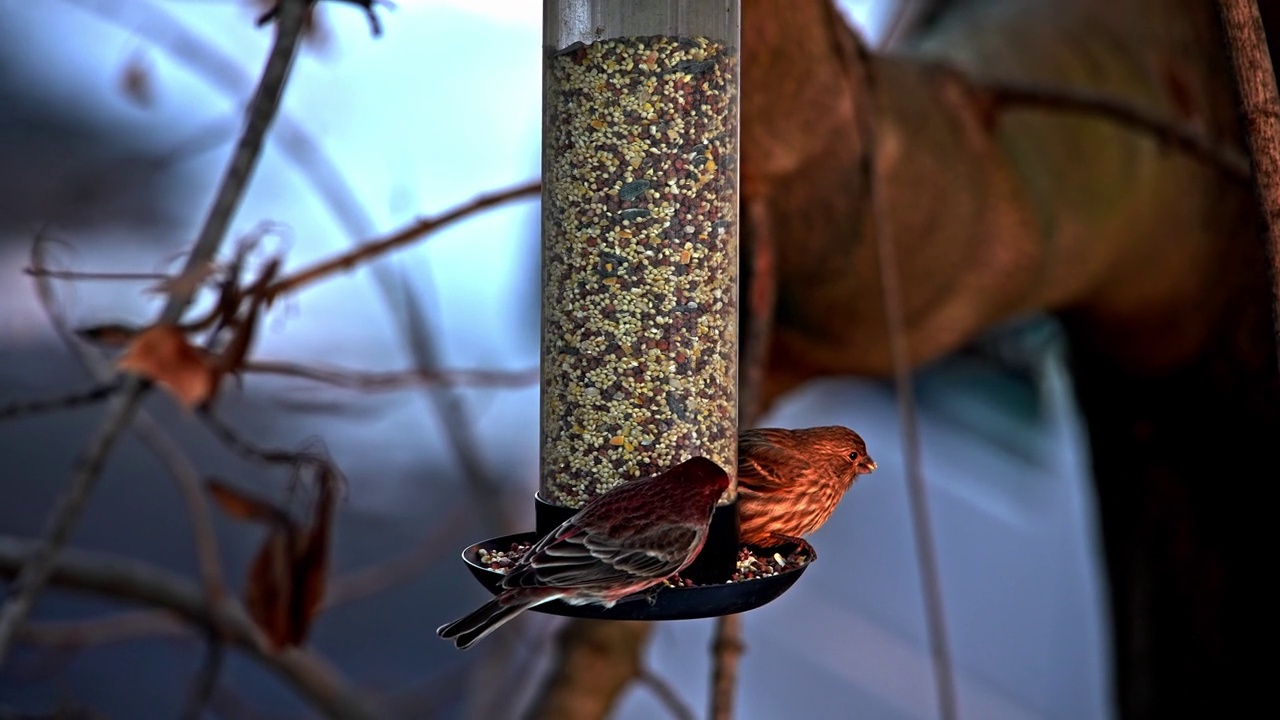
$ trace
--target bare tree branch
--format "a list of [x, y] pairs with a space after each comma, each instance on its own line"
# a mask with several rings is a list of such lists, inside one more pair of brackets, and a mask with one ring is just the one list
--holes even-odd
[[146, 412], [141, 412], [134, 420], [134, 430], [148, 447], [165, 463], [178, 485], [191, 522], [200, 577], [212, 603], [223, 602], [229, 596], [224, 575], [210, 506], [204, 492], [200, 476], [189, 459], [167, 433]]
[[[471, 420], [463, 400], [451, 387], [426, 388], [427, 399], [433, 406], [452, 451], [462, 468], [467, 485], [473, 496], [473, 506], [490, 530], [496, 532], [511, 531], [514, 525], [504, 507], [501, 479], [497, 477], [487, 468], [471, 427]], [[426, 315], [408, 283], [402, 283], [401, 290], [404, 297], [403, 329], [418, 371], [432, 371], [439, 353]]]
[[1273, 285], [1273, 319], [1276, 324], [1276, 334], [1280, 339], [1280, 98], [1277, 94], [1276, 80], [1269, 53], [1262, 20], [1255, 0], [1220, 0], [1219, 5], [1233, 66], [1255, 172], [1255, 187], [1267, 235], [1267, 248], [1271, 265], [1271, 278]]
[[[186, 66], [228, 97], [238, 101], [252, 85], [253, 78], [243, 71], [238, 59], [225, 53], [163, 11], [157, 4], [136, 2], [132, 0], [64, 0], [128, 31], [137, 34], [162, 49], [175, 61]], [[274, 139], [283, 154], [297, 169], [299, 176], [311, 186], [348, 235], [353, 238], [364, 237], [373, 231], [373, 223], [360, 201], [327, 151], [306, 132], [305, 128], [287, 114], [281, 114]]]
[[0, 407], [0, 420], [67, 410], [104, 401], [119, 388], [119, 382], [98, 385], [84, 391], [66, 394], [57, 397], [18, 401]]
[[1223, 141], [1214, 138], [1195, 126], [1173, 120], [1127, 99], [1092, 90], [1054, 88], [1008, 81], [986, 81], [976, 85], [976, 90], [987, 94], [987, 102], [993, 104], [996, 110], [1041, 109], [1054, 112], [1090, 115], [1109, 120], [1151, 135], [1173, 147], [1186, 152], [1220, 170], [1235, 180], [1248, 183], [1250, 176], [1249, 158]]
[[22, 642], [49, 648], [77, 650], [82, 648], [106, 645], [146, 638], [189, 635], [190, 628], [177, 616], [167, 611], [150, 609], [121, 612], [102, 617], [81, 620], [29, 621], [19, 628], [18, 639]]
[[541, 369], [534, 367], [518, 370], [478, 369], [443, 369], [417, 368], [401, 371], [375, 372], [300, 364], [286, 361], [255, 360], [244, 363], [243, 372], [298, 378], [349, 389], [364, 391], [390, 391], [421, 385], [513, 388], [537, 385]]
[[225, 654], [225, 648], [222, 642], [214, 632], [208, 632], [206, 642], [206, 653], [199, 670], [193, 680], [190, 695], [182, 715], [182, 720], [200, 720], [204, 710], [217, 686], [218, 677], [221, 671]]
[[[107, 417], [91, 441], [74, 475], [71, 486], [61, 498], [50, 519], [37, 552], [33, 552], [18, 577], [16, 587], [0, 612], [0, 661], [2, 665], [16, 630], [29, 613], [37, 595], [47, 579], [59, 552], [65, 546], [114, 444], [133, 416], [147, 387], [139, 376], [129, 375], [108, 406]], [[185, 273], [206, 264], [215, 255], [259, 157], [266, 133], [275, 115], [297, 49], [306, 0], [285, 0], [277, 28], [276, 38], [252, 102], [245, 127], [193, 249], [187, 260]], [[180, 319], [197, 288], [177, 285], [173, 288], [160, 315], [160, 322], [173, 323]]]
[[52, 279], [75, 281], [149, 281], [158, 282], [172, 280], [173, 276], [165, 273], [129, 272], [100, 272], [65, 270], [55, 270], [44, 268], [29, 267], [24, 269], [24, 273], [34, 277], [44, 277]]
[[636, 680], [649, 689], [661, 703], [676, 720], [696, 720], [696, 715], [691, 707], [686, 703], [666, 680], [648, 668], [641, 668]]
[[529, 720], [596, 720], [607, 717], [616, 699], [631, 681], [637, 677], [645, 644], [650, 635], [648, 623], [629, 621], [607, 621], [574, 619], [564, 625], [557, 637], [558, 655], [547, 679], [525, 717]]
[[[139, 410], [133, 424], [133, 430], [155, 455], [167, 466], [179, 489], [190, 516], [199, 572], [211, 602], [219, 602], [228, 595], [210, 510], [199, 478], [190, 461], [168, 434], [150, 416], [145, 410]], [[90, 348], [80, 341], [75, 333], [70, 330], [59, 309], [49, 274], [34, 274], [38, 299], [55, 331], [88, 373], [104, 387], [119, 387], [118, 377], [114, 384], [108, 381], [114, 374], [113, 370]], [[41, 244], [35, 244], [32, 253], [32, 269], [42, 270], [47, 266]]]
[[342, 271], [350, 270], [362, 263], [396, 249], [405, 247], [435, 230], [478, 213], [501, 205], [518, 198], [535, 195], [540, 191], [540, 181], [532, 181], [505, 190], [481, 195], [474, 200], [435, 217], [420, 219], [382, 239], [363, 244], [334, 258], [321, 261], [277, 281], [266, 290], [266, 297], [271, 299]]
[[452, 552], [456, 541], [469, 525], [466, 511], [461, 508], [446, 513], [448, 520], [434, 527], [421, 538], [412, 549], [398, 557], [360, 569], [333, 579], [326, 591], [321, 611], [376, 595], [390, 588], [408, 581], [417, 576], [447, 552]]
[[[400, 556], [355, 570], [332, 579], [325, 592], [320, 611], [328, 610], [373, 596], [412, 579], [440, 558], [443, 552], [452, 551], [454, 541], [468, 526], [467, 512], [460, 509], [446, 513], [447, 521], [430, 529], [413, 547]], [[144, 638], [171, 635], [177, 636], [188, 635], [190, 628], [167, 611], [144, 610], [126, 612], [88, 620], [29, 622], [21, 627], [18, 636], [22, 641], [51, 648], [72, 649], [123, 642]]]
[[298, 467], [305, 466], [321, 466], [329, 462], [323, 453], [309, 450], [292, 450], [263, 446], [249, 440], [229, 424], [224, 422], [215, 414], [207, 409], [197, 415], [214, 436], [228, 448], [245, 459], [268, 464]]
[[[898, 407], [904, 467], [922, 590], [924, 597], [926, 628], [932, 655], [939, 714], [942, 720], [957, 720], [958, 714], [954, 672], [945, 619], [945, 609], [922, 463], [904, 306], [895, 246], [882, 213], [882, 189], [876, 179], [883, 176], [875, 170], [879, 157], [874, 124], [875, 110], [872, 104], [867, 112], [864, 130], [868, 144], [863, 163], [863, 175], [866, 186], [879, 271]], [[863, 94], [866, 102], [874, 104], [876, 79], [870, 63], [863, 63], [863, 80], [869, 90]]]
[[[218, 636], [244, 650], [285, 680], [327, 717], [356, 720], [372, 719], [376, 716], [349, 687], [346, 680], [334, 674], [323, 660], [309, 651], [295, 648], [271, 655], [259, 631], [237, 602], [211, 606], [201, 590], [188, 580], [145, 563], [104, 553], [67, 549], [53, 564], [48, 580], [56, 586], [152, 605], [177, 614], [190, 623], [216, 632]], [[0, 535], [0, 575], [11, 577], [19, 573], [28, 558], [38, 547], [35, 542]]]
[[716, 629], [712, 645], [712, 651], [714, 662], [709, 716], [710, 720], [732, 720], [738, 665], [745, 648], [742, 638], [742, 616], [734, 614], [717, 618]]

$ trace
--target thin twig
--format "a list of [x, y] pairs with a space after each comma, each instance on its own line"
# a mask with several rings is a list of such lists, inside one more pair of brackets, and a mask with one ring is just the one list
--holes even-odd
[[321, 611], [326, 610], [379, 594], [386, 590], [416, 577], [445, 554], [453, 552], [454, 542], [469, 526], [467, 512], [458, 510], [446, 513], [446, 520], [433, 526], [409, 551], [395, 558], [363, 568], [333, 579], [324, 595]]
[[220, 720], [281, 720], [280, 716], [267, 714], [250, 705], [243, 697], [225, 683], [219, 683], [214, 688], [208, 702], [208, 710], [216, 718]]
[[[157, 3], [141, 3], [134, 0], [62, 0], [90, 12], [130, 33], [140, 36], [164, 50], [170, 57], [210, 83], [227, 97], [238, 101], [252, 85], [253, 78], [243, 71], [238, 59], [224, 52], [162, 10]], [[347, 234], [352, 238], [365, 237], [372, 233], [373, 224], [359, 199], [324, 146], [314, 140], [302, 125], [286, 113], [282, 113], [273, 139], [284, 157], [295, 166], [301, 179], [310, 185]]]
[[749, 291], [750, 324], [744, 352], [739, 409], [740, 425], [747, 427], [754, 426], [764, 409], [765, 384], [776, 307], [777, 283], [776, 251], [766, 193], [761, 192], [743, 200], [751, 233], [751, 277]]
[[[749, 292], [750, 324], [743, 356], [742, 379], [740, 383], [739, 423], [741, 427], [754, 427], [763, 409], [764, 388], [776, 306], [776, 252], [767, 202], [767, 192], [762, 188], [743, 201], [751, 234], [751, 270]], [[735, 614], [717, 618], [712, 650], [712, 670], [710, 712], [711, 720], [729, 720], [733, 714], [739, 659], [744, 650], [741, 618]]]
[[540, 190], [540, 181], [533, 181], [504, 190], [482, 195], [471, 201], [436, 217], [420, 219], [384, 238], [360, 245], [336, 257], [312, 265], [275, 282], [266, 291], [267, 298], [271, 299], [341, 271], [349, 270], [364, 262], [393, 250], [407, 246], [426, 235], [447, 225], [485, 210], [493, 208], [518, 198], [536, 195]]
[[[882, 201], [876, 168], [877, 150], [873, 118], [875, 110], [873, 105], [865, 108], [868, 119], [865, 125], [867, 145], [865, 153], [863, 174], [879, 264], [879, 272], [903, 445], [903, 461], [925, 611], [926, 628], [933, 661], [939, 716], [944, 720], [958, 720], [958, 711], [953, 666], [945, 620], [945, 610], [927, 495], [928, 491], [923, 472], [909, 351], [905, 329], [906, 323], [895, 248], [882, 212]], [[873, 72], [868, 62], [865, 72], [869, 98], [875, 97]]]
[[880, 39], [879, 48], [884, 49], [891, 49], [897, 47], [908, 35], [917, 30], [938, 0], [897, 0], [889, 11], [891, 13], [887, 26]]
[[[324, 594], [321, 611], [329, 610], [379, 594], [418, 576], [446, 552], [452, 552], [453, 542], [468, 526], [467, 512], [459, 510], [445, 513], [447, 520], [434, 526], [408, 551], [397, 557], [333, 578]], [[126, 612], [88, 620], [52, 621], [23, 624], [18, 637], [25, 642], [53, 648], [72, 649], [116, 643], [148, 637], [189, 634], [190, 628], [167, 611], [144, 610]]]
[[[190, 461], [168, 434], [154, 421], [146, 410], [139, 409], [132, 428], [143, 442], [169, 469], [182, 495], [190, 517], [199, 572], [211, 602], [220, 602], [226, 597], [227, 591], [211, 514], [200, 480]], [[73, 332], [60, 312], [50, 275], [36, 273], [35, 280], [38, 300], [55, 331], [90, 376], [106, 387], [114, 371], [97, 354], [78, 339], [78, 333]], [[31, 260], [33, 269], [43, 269], [47, 267], [43, 246], [38, 242], [33, 245]]]
[[[347, 681], [334, 673], [321, 658], [311, 652], [297, 648], [276, 654], [269, 652], [259, 631], [237, 603], [225, 603], [219, 606], [210, 605], [199, 587], [184, 578], [142, 562], [113, 555], [70, 548], [54, 560], [48, 580], [56, 586], [93, 593], [119, 600], [127, 600], [157, 607], [178, 614], [191, 624], [212, 630], [227, 642], [241, 648], [288, 682], [319, 711], [331, 718], [371, 719], [377, 717], [350, 688]], [[0, 535], [0, 576], [15, 576], [26, 564], [26, 560], [38, 547], [36, 542]]]
[[329, 463], [324, 453], [305, 450], [291, 450], [260, 445], [242, 436], [240, 432], [207, 409], [198, 413], [199, 417], [209, 431], [220, 441], [238, 455], [247, 460], [269, 464], [296, 467], [310, 466], [314, 467]]
[[1255, 175], [1255, 189], [1262, 212], [1273, 285], [1273, 317], [1278, 341], [1280, 341], [1280, 98], [1277, 94], [1276, 80], [1269, 53], [1262, 21], [1255, 0], [1220, 0], [1219, 6], [1236, 78]]
[[214, 632], [208, 632], [206, 642], [206, 652], [200, 668], [193, 680], [190, 694], [182, 715], [183, 720], [200, 720], [204, 710], [217, 685], [218, 677], [221, 671], [225, 655], [225, 645]]
[[745, 650], [745, 645], [742, 639], [742, 622], [741, 615], [736, 614], [718, 617], [712, 647], [712, 653], [715, 658], [711, 694], [710, 720], [733, 720], [734, 700], [739, 661]]
[[974, 85], [978, 91], [984, 93], [995, 107], [1006, 110], [1020, 107], [1042, 109], [1055, 112], [1068, 112], [1100, 117], [1152, 135], [1162, 142], [1188, 153], [1241, 182], [1248, 182], [1250, 178], [1250, 159], [1239, 151], [1189, 123], [1179, 122], [1127, 99], [1092, 90], [1055, 88], [1009, 81], [980, 81]]
[[243, 363], [242, 372], [298, 378], [349, 389], [371, 392], [396, 390], [416, 386], [455, 386], [515, 388], [538, 384], [541, 369], [534, 367], [518, 370], [476, 369], [430, 369], [418, 368], [400, 371], [375, 372], [300, 364], [284, 361], [254, 360]]
[[55, 270], [44, 268], [28, 267], [23, 270], [24, 274], [35, 277], [46, 277], [51, 279], [75, 281], [150, 281], [154, 282], [171, 280], [174, 276], [164, 273], [134, 272], [108, 272], [104, 271], [96, 272], [89, 271]]
[[204, 491], [201, 477], [189, 459], [168, 433], [144, 411], [140, 411], [133, 424], [134, 431], [148, 448], [168, 467], [170, 474], [176, 481], [191, 523], [200, 577], [212, 604], [222, 602], [229, 596], [224, 575], [210, 506]]
[[18, 638], [23, 643], [56, 649], [77, 650], [88, 647], [96, 647], [146, 638], [165, 637], [182, 637], [190, 634], [190, 626], [182, 621], [179, 616], [164, 610], [147, 609], [121, 612], [106, 616], [88, 619], [27, 622], [19, 629]]
[[637, 681], [649, 689], [661, 703], [676, 720], [696, 720], [696, 715], [693, 710], [667, 681], [649, 668], [641, 668], [637, 675]]
[[[9, 598], [0, 612], [0, 662], [2, 666], [16, 629], [27, 617], [61, 550], [68, 540], [117, 439], [128, 425], [148, 385], [137, 375], [128, 375], [108, 406], [106, 418], [89, 444], [76, 470], [70, 487], [63, 495], [49, 520], [38, 549], [29, 556]], [[259, 157], [266, 133], [278, 109], [281, 96], [295, 56], [302, 27], [306, 0], [284, 0], [274, 43], [252, 102], [245, 127], [195, 245], [187, 260], [184, 274], [209, 263], [216, 253]], [[158, 322], [174, 323], [180, 318], [197, 288], [193, 287], [173, 287]]]
[[[471, 427], [471, 421], [462, 397], [449, 387], [425, 388], [427, 399], [433, 406], [454, 456], [461, 466], [469, 489], [473, 496], [473, 505], [490, 530], [497, 532], [510, 531], [514, 524], [505, 511], [502, 484], [486, 467]], [[402, 282], [404, 330], [417, 370], [432, 371], [437, 361], [438, 353], [427, 317], [413, 289], [406, 282]]]
[[0, 420], [67, 410], [86, 405], [96, 404], [105, 400], [119, 387], [119, 382], [108, 382], [91, 388], [87, 390], [55, 397], [31, 400], [19, 401], [0, 407]]

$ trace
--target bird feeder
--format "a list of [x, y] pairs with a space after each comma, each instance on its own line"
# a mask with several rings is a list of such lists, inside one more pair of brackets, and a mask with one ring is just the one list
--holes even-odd
[[[740, 0], [544, 0], [540, 484], [536, 502], [538, 532], [473, 545], [463, 555], [478, 578], [493, 590], [501, 577], [486, 567], [478, 552], [538, 538], [620, 482], [660, 473], [698, 455], [715, 461], [733, 477], [737, 467], [739, 219], [738, 177]], [[699, 586], [658, 593], [653, 603], [624, 603], [610, 610], [548, 603], [537, 609], [558, 614], [636, 619], [670, 619], [740, 612], [776, 598], [741, 600], [753, 592], [735, 589], [717, 600], [704, 592], [733, 578], [739, 552], [735, 477], [714, 517], [706, 547], [682, 576]], [[771, 584], [792, 583], [805, 563], [799, 563]], [[812, 560], [812, 548], [801, 542], [786, 552]]]

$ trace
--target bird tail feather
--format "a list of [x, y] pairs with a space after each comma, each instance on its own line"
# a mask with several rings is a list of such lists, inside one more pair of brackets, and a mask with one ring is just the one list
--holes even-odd
[[438, 636], [445, 639], [454, 639], [456, 647], [460, 649], [467, 649], [524, 610], [554, 598], [548, 597], [527, 596], [514, 598], [504, 598], [500, 596], [488, 602], [469, 614], [437, 629]]

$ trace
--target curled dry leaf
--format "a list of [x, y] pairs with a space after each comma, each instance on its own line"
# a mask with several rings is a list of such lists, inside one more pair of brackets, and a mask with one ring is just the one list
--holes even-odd
[[118, 369], [135, 373], [155, 382], [188, 407], [196, 407], [208, 400], [217, 385], [217, 372], [203, 351], [192, 346], [179, 328], [169, 324], [158, 324], [144, 330], [134, 337], [117, 363]]
[[243, 520], [262, 522], [268, 524], [268, 535], [251, 563], [244, 600], [248, 613], [276, 648], [300, 645], [304, 642], [319, 608], [327, 582], [328, 550], [335, 501], [333, 472], [323, 467], [320, 472], [320, 493], [316, 502], [313, 521], [305, 527], [299, 525], [281, 508], [217, 480], [208, 481], [207, 486], [216, 503], [231, 516]]

